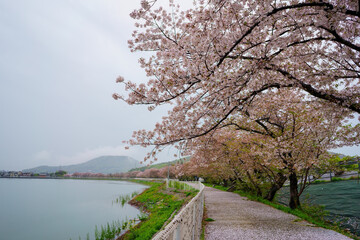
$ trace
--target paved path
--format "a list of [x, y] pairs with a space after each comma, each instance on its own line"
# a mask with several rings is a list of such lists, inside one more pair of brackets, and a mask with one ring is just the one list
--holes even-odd
[[296, 221], [297, 217], [283, 212], [264, 204], [248, 200], [234, 193], [226, 192], [207, 187], [205, 189], [205, 203], [208, 217], [214, 219], [214, 222], [208, 222], [205, 229], [205, 240], [233, 240], [242, 239], [246, 240], [255, 239], [263, 240], [267, 239], [282, 240], [303, 240], [307, 239], [316, 240], [344, 240], [349, 238], [334, 231], [316, 227], [304, 221]]

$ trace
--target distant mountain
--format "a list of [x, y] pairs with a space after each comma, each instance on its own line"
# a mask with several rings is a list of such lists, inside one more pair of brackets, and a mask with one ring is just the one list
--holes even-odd
[[136, 160], [130, 157], [126, 156], [102, 156], [97, 158], [96, 158], [80, 164], [69, 165], [65, 166], [41, 166], [29, 169], [22, 170], [22, 172], [45, 173], [51, 173], [55, 172], [59, 170], [63, 170], [69, 173], [80, 172], [102, 173], [106, 174], [111, 173], [127, 172], [129, 170], [135, 167], [139, 167], [140, 163]]
[[327, 152], [331, 155], [335, 155], [339, 156], [340, 160], [341, 159], [345, 157], [347, 157], [349, 156], [342, 154], [328, 151], [330, 152]]

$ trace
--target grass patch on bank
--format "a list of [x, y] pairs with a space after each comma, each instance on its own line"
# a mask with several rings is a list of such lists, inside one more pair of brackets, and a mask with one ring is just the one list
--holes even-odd
[[151, 239], [154, 235], [156, 233], [161, 230], [165, 223], [180, 210], [180, 208], [192, 199], [197, 194], [198, 190], [191, 188], [185, 190], [173, 188], [166, 188], [166, 183], [162, 182], [135, 180], [131, 181], [151, 186], [143, 192], [132, 199], [129, 203], [139, 208], [147, 213], [148, 217], [144, 219], [138, 224], [132, 228], [125, 234], [118, 238], [120, 240], [133, 240], [131, 239], [144, 240]]
[[215, 220], [211, 218], [207, 218], [203, 221], [210, 222], [216, 221]]
[[313, 184], [326, 183], [340, 181], [356, 180], [359, 180], [359, 177], [357, 176], [352, 176], [347, 178], [337, 177], [332, 177], [332, 178], [331, 182], [330, 180], [316, 180], [313, 182], [311, 183]]
[[[360, 240], [360, 238], [353, 234], [339, 227], [339, 225], [326, 221], [318, 217], [318, 213], [319, 209], [317, 207], [311, 208], [313, 207], [303, 207], [303, 209], [292, 209], [286, 206], [273, 202], [269, 201], [265, 199], [240, 190], [236, 190], [231, 192], [239, 194], [240, 196], [248, 198], [250, 200], [260, 202], [273, 207], [284, 212], [294, 215], [315, 225], [324, 228], [333, 230], [356, 240]], [[212, 187], [219, 190], [226, 191], [228, 190], [228, 188], [220, 185], [215, 185], [207, 183], [202, 183], [208, 187]]]
[[204, 208], [202, 222], [202, 228], [200, 238], [200, 240], [205, 240], [205, 229], [207, 222], [204, 220], [208, 218], [207, 213], [207, 211], [206, 206], [204, 201], [204, 206], [203, 206]]

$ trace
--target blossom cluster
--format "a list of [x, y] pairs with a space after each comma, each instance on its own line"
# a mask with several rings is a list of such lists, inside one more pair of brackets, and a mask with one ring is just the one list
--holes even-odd
[[[177, 144], [183, 150], [199, 137], [214, 133], [219, 129], [236, 126], [242, 131], [248, 131], [250, 126], [254, 126], [251, 131], [270, 135], [279, 134], [263, 128], [273, 117], [281, 119], [293, 108], [296, 114], [306, 114], [296, 121], [306, 122], [308, 137], [315, 128], [338, 126], [346, 118], [353, 117], [352, 113], [360, 113], [360, 17], [358, 1], [352, 0], [277, 0], [233, 0], [221, 1], [217, 0], [203, 1], [195, 1], [194, 8], [183, 11], [170, 0], [170, 10], [157, 6], [156, 1], [141, 1], [141, 8], [132, 12], [131, 17], [137, 21], [133, 37], [128, 43], [131, 51], [144, 51], [153, 53], [149, 58], [140, 58], [139, 62], [149, 78], [146, 83], [136, 84], [119, 77], [116, 81], [125, 85], [125, 90], [129, 92], [127, 98], [117, 94], [112, 95], [116, 99], [122, 99], [129, 104], [147, 104], [150, 111], [162, 104], [171, 103], [173, 107], [167, 116], [151, 131], [140, 130], [135, 132], [132, 139], [127, 143], [145, 146], [154, 145], [154, 149], [145, 159], [155, 157], [157, 152], [168, 144]], [[357, 130], [351, 127], [341, 129], [335, 141], [328, 141], [327, 148], [346, 145], [357, 144], [359, 137]], [[276, 138], [282, 145], [276, 148], [280, 154], [297, 145], [293, 142], [282, 142], [288, 136], [281, 136]], [[326, 139], [330, 139], [326, 131], [315, 131]], [[327, 113], [334, 118], [325, 117]], [[310, 143], [305, 146], [311, 147]]]

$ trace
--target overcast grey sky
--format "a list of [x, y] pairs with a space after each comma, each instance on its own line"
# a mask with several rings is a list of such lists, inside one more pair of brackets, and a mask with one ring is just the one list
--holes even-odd
[[[122, 141], [130, 138], [133, 130], [145, 128], [150, 129], [167, 111], [162, 110], [149, 113], [145, 107], [131, 107], [120, 101], [116, 101], [111, 97], [112, 93], [121, 91], [122, 87], [114, 82], [119, 75], [135, 81], [144, 81], [145, 75], [139, 66], [137, 60], [140, 55], [131, 53], [127, 46], [127, 41], [131, 36], [134, 23], [129, 16], [130, 12], [139, 6], [139, 1], [105, 0], [0, 0], [0, 113], [0, 170], [18, 170], [39, 165], [57, 165], [82, 162], [101, 155], [129, 155], [141, 161], [145, 153], [144, 149], [125, 150]], [[167, 160], [173, 155], [165, 153], [161, 160]]]
[[[83, 162], [102, 155], [128, 155], [142, 161], [146, 150], [139, 148], [125, 150], [121, 140], [129, 139], [134, 129], [150, 129], [167, 112], [166, 108], [150, 112], [143, 106], [127, 106], [124, 102], [112, 100], [112, 93], [121, 92], [122, 87], [114, 82], [120, 74], [127, 79], [139, 82], [145, 80], [145, 75], [138, 64], [139, 53], [130, 53], [127, 43], [135, 24], [128, 14], [140, 5], [140, 0], [127, 1], [119, 0], [0, 0], [0, 146], [0, 170], [19, 170], [40, 165], [63, 165]], [[351, 155], [360, 154], [359, 148], [348, 148], [337, 151]], [[172, 160], [172, 150], [163, 152], [160, 161]]]

